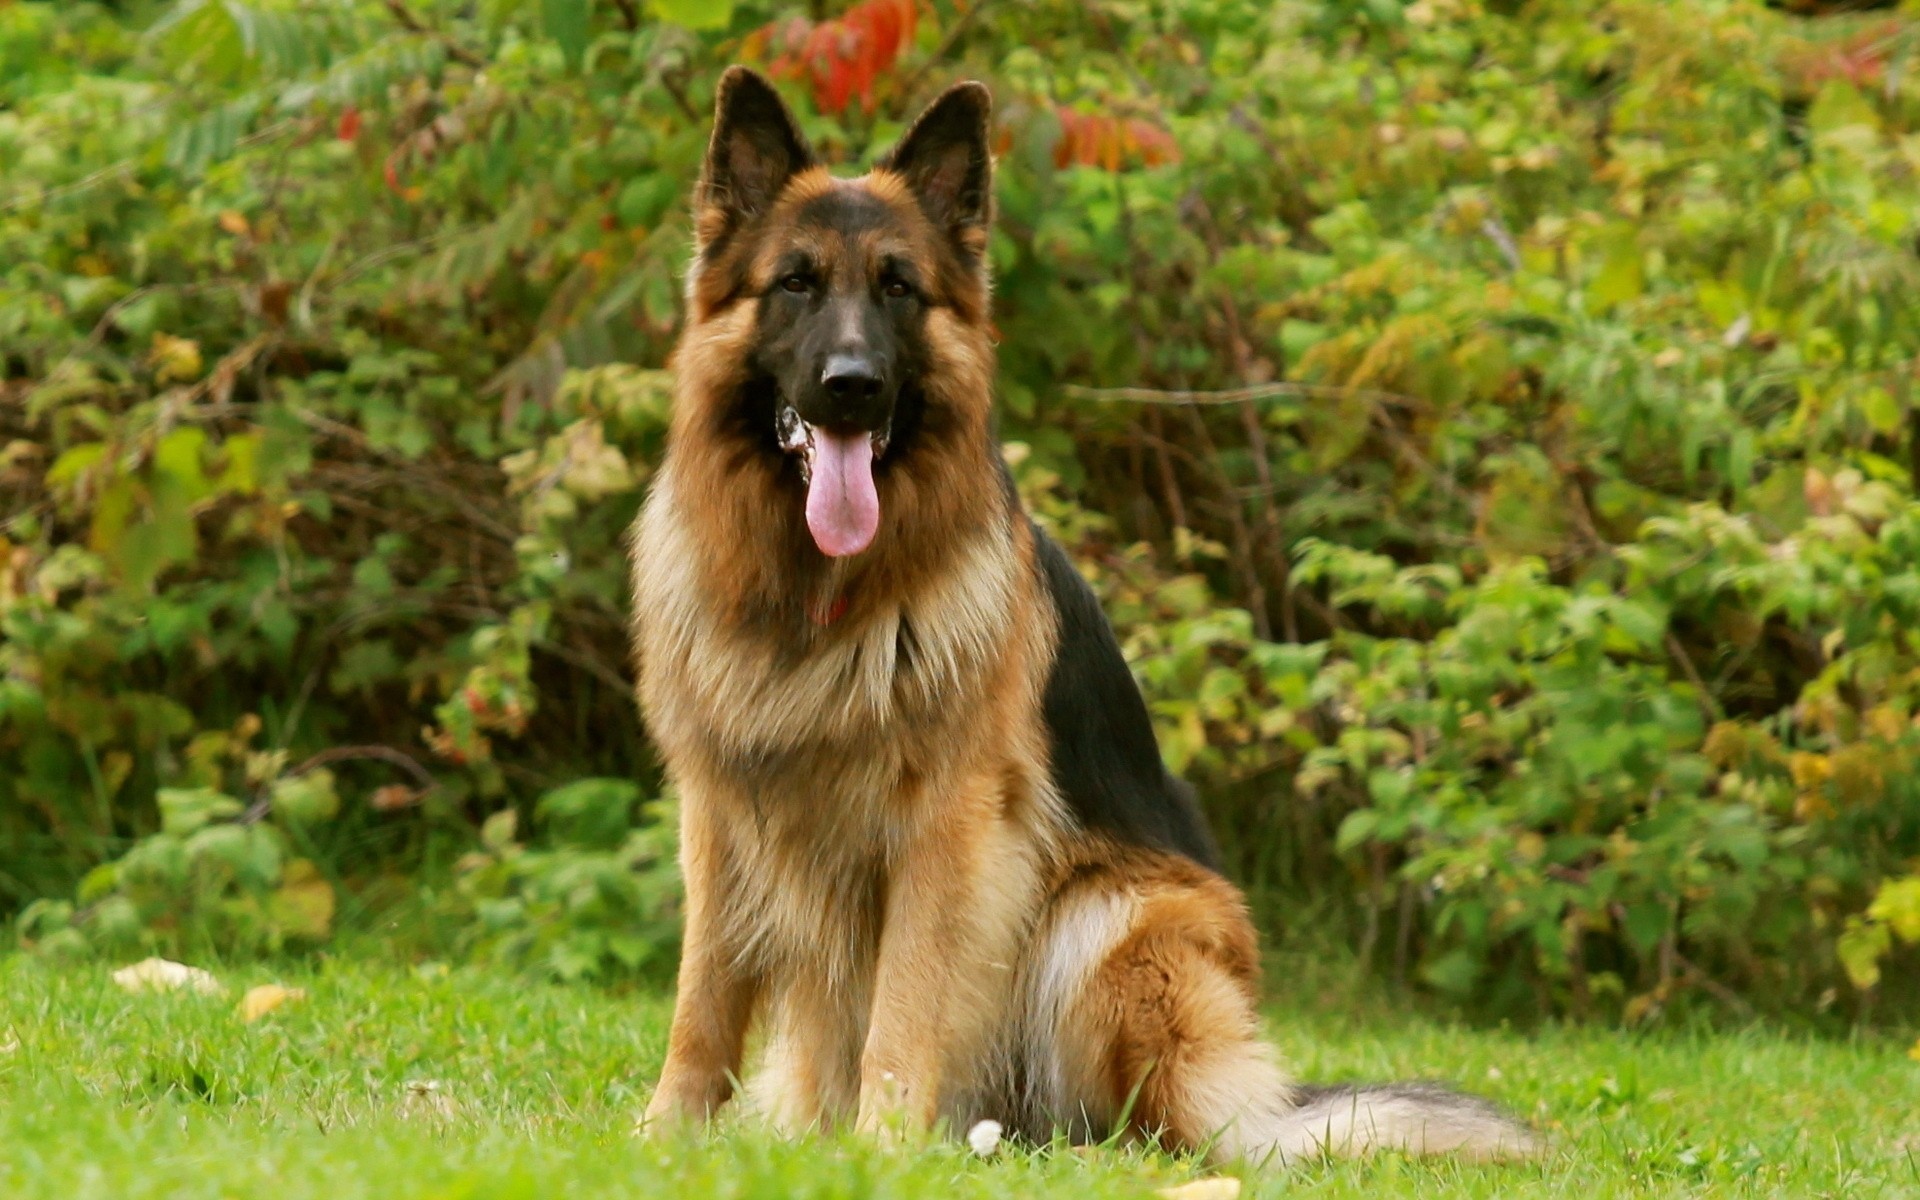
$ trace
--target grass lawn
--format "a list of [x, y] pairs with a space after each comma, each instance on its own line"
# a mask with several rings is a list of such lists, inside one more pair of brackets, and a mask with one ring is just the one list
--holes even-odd
[[[222, 969], [227, 996], [123, 994], [100, 965], [52, 968], [34, 960], [0, 958], [0, 1196], [12, 1200], [163, 1197], [377, 1198], [740, 1197], [1152, 1197], [1154, 1189], [1208, 1173], [1198, 1164], [1138, 1150], [1014, 1150], [982, 1162], [956, 1143], [888, 1153], [854, 1140], [783, 1142], [749, 1127], [659, 1145], [630, 1138], [629, 1129], [664, 1050], [666, 998], [536, 984], [464, 970], [435, 974], [342, 959], [294, 970], [252, 964]], [[1562, 1028], [1531, 1035], [1461, 1029], [1419, 1018], [1277, 1011], [1272, 1028], [1307, 1077], [1447, 1077], [1504, 1100], [1551, 1132], [1557, 1147], [1546, 1160], [1518, 1168], [1390, 1158], [1248, 1175], [1247, 1196], [1513, 1196], [1920, 1196], [1920, 1068], [1895, 1041], [1825, 1042], [1776, 1032], [1627, 1034]], [[309, 996], [247, 1025], [235, 1012], [245, 988], [269, 980], [307, 988]]]

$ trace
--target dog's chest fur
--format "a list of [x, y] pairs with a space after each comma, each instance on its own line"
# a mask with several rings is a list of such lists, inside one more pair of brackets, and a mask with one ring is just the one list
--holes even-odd
[[1003, 679], [1017, 664], [1008, 650], [1034, 633], [1013, 628], [1023, 589], [1033, 588], [1011, 529], [996, 524], [954, 551], [942, 566], [904, 594], [857, 605], [832, 625], [742, 632], [735, 604], [709, 594], [699, 568], [702, 549], [676, 514], [676, 482], [668, 471], [658, 481], [638, 527], [633, 581], [643, 704], [672, 761], [690, 752], [715, 774], [755, 791], [808, 792], [807, 802], [895, 793], [912, 777], [945, 774], [967, 757], [977, 706], [995, 681], [1021, 688], [1024, 680]]
[[998, 525], [956, 550], [943, 566], [892, 600], [851, 607], [843, 621], [770, 637], [759, 631], [743, 636], [732, 606], [707, 593], [700, 577], [698, 543], [676, 511], [676, 483], [669, 469], [657, 480], [636, 535], [634, 592], [642, 703], [687, 801], [722, 807], [733, 860], [727, 907], [734, 915], [738, 952], [763, 964], [810, 959], [841, 987], [855, 987], [876, 942], [886, 883], [906, 846], [971, 793], [1029, 831], [1023, 836], [1032, 846], [1050, 843], [1059, 808], [1045, 777], [1044, 748], [1032, 741], [1049, 630], [1021, 627], [1014, 614], [1031, 611], [1038, 581], [1010, 526]]

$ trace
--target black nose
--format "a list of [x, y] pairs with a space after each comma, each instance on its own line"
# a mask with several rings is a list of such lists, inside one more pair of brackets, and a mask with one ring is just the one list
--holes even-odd
[[838, 354], [828, 357], [822, 376], [822, 384], [831, 396], [841, 401], [868, 401], [878, 396], [883, 385], [878, 371], [870, 359], [857, 355]]

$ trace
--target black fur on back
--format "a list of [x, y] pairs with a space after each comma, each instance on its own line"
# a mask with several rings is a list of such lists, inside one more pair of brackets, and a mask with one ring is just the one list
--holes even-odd
[[1034, 531], [1037, 559], [1059, 620], [1059, 641], [1044, 698], [1044, 716], [1050, 734], [1052, 778], [1081, 824], [1125, 844], [1178, 853], [1217, 871], [1220, 857], [1189, 787], [1169, 774], [1162, 762], [1147, 710], [1108, 621], [1091, 588], [1074, 567], [1063, 549], [1036, 525]]

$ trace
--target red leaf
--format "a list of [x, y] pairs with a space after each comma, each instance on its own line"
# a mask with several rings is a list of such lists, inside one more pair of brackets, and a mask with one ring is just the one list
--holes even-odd
[[[837, 43], [828, 50], [824, 67], [825, 78], [823, 83], [817, 83], [816, 94], [821, 110], [829, 112], [840, 112], [844, 110], [853, 92], [854, 81], [853, 62], [841, 53]], [[837, 36], [832, 39], [835, 43], [839, 40]]]
[[768, 68], [777, 78], [808, 78], [818, 110], [829, 113], [843, 112], [857, 94], [868, 111], [874, 106], [874, 86], [879, 77], [893, 66], [910, 43], [919, 17], [917, 0], [861, 0], [835, 19], [812, 24], [801, 18], [772, 23], [749, 36], [746, 45], [751, 50], [772, 46], [781, 52]]
[[1070, 110], [1062, 108], [1056, 111], [1060, 126], [1060, 137], [1054, 148], [1054, 162], [1056, 169], [1064, 169], [1076, 160], [1075, 143], [1079, 116]]
[[876, 70], [885, 69], [897, 56], [901, 47], [902, 21], [900, 12], [892, 0], [879, 0], [879, 2], [861, 6], [865, 10], [864, 23]]
[[341, 113], [337, 126], [336, 135], [339, 140], [351, 142], [357, 139], [362, 125], [362, 117], [359, 109], [355, 106], [349, 106]]

